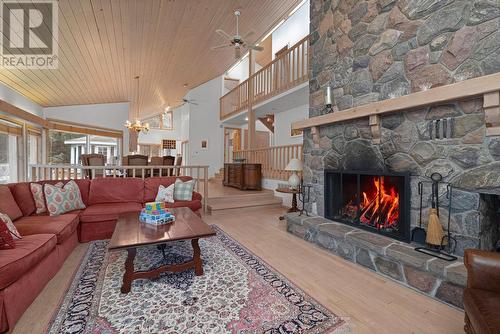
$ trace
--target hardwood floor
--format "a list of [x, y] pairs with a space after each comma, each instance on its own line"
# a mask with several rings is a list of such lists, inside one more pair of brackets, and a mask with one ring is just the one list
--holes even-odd
[[[287, 233], [285, 229], [285, 222], [277, 220], [284, 210], [276, 207], [258, 210], [241, 210], [237, 215], [233, 212], [227, 214], [221, 213], [203, 217], [207, 223], [219, 225], [226, 232], [268, 263], [302, 289], [338, 315], [343, 317], [352, 325], [354, 333], [463, 333], [463, 312], [427, 297], [350, 262], [346, 261], [296, 237]], [[80, 244], [54, 278], [25, 313], [14, 330], [13, 334], [42, 333], [46, 327], [77, 267], [87, 247], [87, 244]]]
[[278, 220], [278, 216], [283, 212], [279, 209], [269, 209], [242, 213], [236, 216], [232, 214], [220, 214], [205, 217], [205, 222], [219, 225], [222, 229], [272, 266], [302, 289], [338, 315], [346, 318], [353, 326], [353, 333], [463, 333], [463, 312], [434, 300], [350, 262], [346, 261], [292, 235], [285, 231], [285, 222]]

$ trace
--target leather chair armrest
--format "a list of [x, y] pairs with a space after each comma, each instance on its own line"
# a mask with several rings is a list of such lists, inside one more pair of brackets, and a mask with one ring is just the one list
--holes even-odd
[[491, 252], [474, 249], [468, 249], [465, 252], [464, 263], [467, 269], [468, 277], [467, 287], [477, 289], [492, 291], [500, 293], [500, 253]]

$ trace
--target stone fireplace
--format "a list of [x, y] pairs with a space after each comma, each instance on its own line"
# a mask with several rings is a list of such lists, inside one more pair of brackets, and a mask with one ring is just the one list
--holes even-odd
[[[439, 173], [444, 178], [438, 189], [440, 220], [445, 229], [450, 212], [450, 230], [457, 243], [455, 254], [461, 256], [466, 248], [496, 249], [499, 240], [500, 152], [500, 57], [500, 6], [494, 1], [470, 0], [441, 1], [427, 0], [311, 0], [309, 64], [310, 84], [310, 118], [299, 125], [304, 131], [304, 182], [312, 185], [311, 211], [315, 207], [316, 218], [288, 215], [289, 231], [339, 255], [438, 299], [460, 307], [462, 288], [467, 280], [462, 261], [450, 263], [414, 251], [415, 245], [399, 242], [405, 237], [395, 237], [386, 229], [388, 222], [377, 221], [374, 226], [360, 226], [364, 208], [362, 187], [370, 187], [374, 182], [360, 183], [362, 172], [373, 176], [408, 175], [409, 190], [406, 199], [410, 228], [417, 226], [419, 221], [420, 197], [417, 191], [419, 182], [424, 182], [422, 197], [422, 226], [426, 228], [431, 202], [430, 174]], [[328, 179], [332, 172], [345, 174], [357, 172], [355, 185], [346, 204], [337, 184]], [[331, 86], [334, 113], [326, 115], [323, 92], [326, 86]], [[448, 184], [452, 186], [451, 209], [446, 194]], [[373, 219], [369, 218], [364, 225], [374, 225]], [[353, 195], [355, 205], [349, 204]], [[346, 226], [346, 220], [355, 222]]]

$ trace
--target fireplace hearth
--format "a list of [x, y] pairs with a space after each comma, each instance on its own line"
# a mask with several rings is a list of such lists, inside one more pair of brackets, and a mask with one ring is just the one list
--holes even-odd
[[410, 199], [409, 174], [403, 173], [388, 173], [384, 174], [369, 172], [325, 170], [325, 218], [333, 220], [358, 227], [406, 242], [410, 242], [410, 226], [409, 209]]

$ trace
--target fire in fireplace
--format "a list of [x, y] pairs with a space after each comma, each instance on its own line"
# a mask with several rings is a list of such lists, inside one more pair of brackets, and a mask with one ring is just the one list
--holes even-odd
[[325, 217], [334, 220], [360, 227], [404, 241], [409, 241], [410, 233], [409, 208], [409, 174], [375, 174], [363, 172], [342, 172], [327, 170], [325, 174]]

